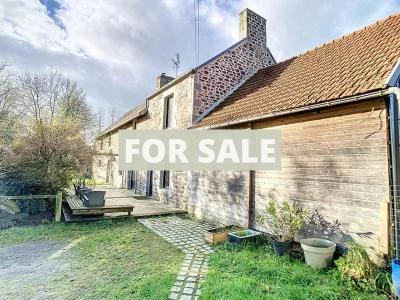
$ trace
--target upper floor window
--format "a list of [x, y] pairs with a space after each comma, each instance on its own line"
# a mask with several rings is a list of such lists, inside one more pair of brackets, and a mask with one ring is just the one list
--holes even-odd
[[171, 96], [165, 99], [164, 110], [164, 121], [163, 128], [166, 129], [171, 128], [173, 127], [174, 117], [174, 108], [175, 110], [174, 104], [174, 100], [173, 96]]
[[110, 133], [108, 140], [108, 146], [111, 147], [111, 135]]
[[103, 150], [103, 138], [101, 138], [100, 141], [100, 150]]

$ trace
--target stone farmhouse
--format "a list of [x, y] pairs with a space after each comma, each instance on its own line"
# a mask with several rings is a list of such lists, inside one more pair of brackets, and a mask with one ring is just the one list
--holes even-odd
[[[162, 75], [158, 79], [158, 90], [146, 99], [146, 103], [132, 110], [100, 135], [97, 143], [99, 150], [94, 169], [97, 177], [106, 179], [116, 186], [131, 188], [146, 196], [158, 197], [161, 188], [168, 190], [168, 201], [197, 217], [220, 224], [235, 224], [268, 231], [257, 223], [257, 215], [262, 212], [270, 194], [279, 199], [290, 199], [299, 201], [313, 213], [313, 235], [324, 235], [338, 242], [352, 237], [376, 254], [389, 254], [394, 244], [390, 242], [397, 229], [397, 206], [393, 200], [398, 200], [399, 164], [399, 103], [400, 13], [298, 56], [276, 64], [266, 45], [265, 19], [247, 9], [240, 15], [240, 41], [209, 61], [175, 79]], [[198, 130], [246, 128], [250, 129], [279, 128], [282, 133], [282, 169], [278, 171], [220, 171], [216, 172], [194, 171], [185, 172], [151, 171], [118, 173], [117, 139], [119, 128], [166, 128], [170, 127]], [[311, 234], [306, 229], [303, 235]]]
[[157, 197], [161, 188], [167, 188], [169, 192], [169, 199], [176, 205], [187, 209], [187, 174], [180, 172], [158, 171], [118, 172], [118, 130], [123, 129], [186, 129], [192, 126], [195, 120], [216, 104], [220, 99], [224, 99], [260, 69], [276, 63], [267, 47], [266, 26], [266, 20], [251, 10], [245, 9], [240, 14], [239, 41], [224, 51], [195, 68], [190, 70], [175, 78], [162, 74], [156, 79], [156, 91], [146, 99], [144, 103], [132, 109], [113, 124], [104, 130], [97, 139], [95, 160], [93, 169], [95, 177], [108, 183], [115, 187], [124, 187], [134, 189], [137, 193], [141, 193], [150, 197]]

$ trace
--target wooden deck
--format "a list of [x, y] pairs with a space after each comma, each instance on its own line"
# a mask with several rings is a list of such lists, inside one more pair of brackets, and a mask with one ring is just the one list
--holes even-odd
[[108, 219], [132, 217], [137, 218], [162, 215], [186, 213], [186, 210], [181, 209], [154, 199], [147, 198], [140, 195], [136, 195], [130, 191], [125, 189], [120, 189], [100, 188], [106, 191], [105, 206], [99, 207], [87, 207], [83, 206], [82, 202], [77, 196], [70, 196], [66, 197], [67, 203], [64, 203], [63, 208], [64, 217], [66, 222], [82, 222]]
[[132, 204], [106, 205], [104, 206], [98, 206], [88, 207], [84, 206], [82, 200], [75, 195], [68, 195], [66, 198], [68, 204], [72, 212], [72, 215], [101, 215], [105, 213], [121, 213], [126, 212], [130, 215], [134, 207]]

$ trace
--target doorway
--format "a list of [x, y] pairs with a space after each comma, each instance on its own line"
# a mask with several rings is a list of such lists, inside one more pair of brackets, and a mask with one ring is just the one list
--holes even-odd
[[153, 193], [153, 171], [147, 171], [146, 189], [146, 196], [148, 197], [152, 197]]
[[127, 183], [126, 185], [127, 189], [136, 190], [136, 172], [131, 170], [127, 172]]

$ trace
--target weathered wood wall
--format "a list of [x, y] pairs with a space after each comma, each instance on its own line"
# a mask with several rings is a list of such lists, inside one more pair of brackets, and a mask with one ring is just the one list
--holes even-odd
[[[318, 111], [288, 116], [257, 122], [250, 125], [255, 129], [280, 129], [282, 134], [282, 169], [278, 171], [255, 171], [255, 215], [260, 214], [264, 210], [269, 194], [273, 194], [278, 200], [286, 199], [297, 200], [318, 217], [315, 221], [325, 225], [310, 228], [301, 234], [305, 236], [316, 236], [327, 237], [340, 243], [347, 238], [355, 239], [376, 253], [385, 248], [388, 240], [387, 233], [387, 220], [382, 214], [382, 205], [390, 199], [388, 165], [387, 114], [384, 100], [376, 99]], [[247, 226], [249, 198], [249, 172], [189, 172], [188, 211], [198, 217], [219, 224], [234, 224]], [[255, 222], [255, 228], [267, 231], [268, 229]], [[245, 128], [250, 124], [243, 124], [234, 128]], [[335, 221], [341, 225], [336, 229]]]
[[[380, 204], [389, 200], [388, 154], [387, 137], [387, 113], [384, 102], [380, 99], [323, 110], [317, 112], [270, 120], [253, 124], [253, 129], [268, 128], [280, 128], [282, 135], [282, 171], [271, 171], [255, 172], [255, 206], [256, 214], [261, 213], [271, 192], [278, 199], [288, 199], [297, 200], [311, 211], [319, 213], [322, 221], [333, 222], [338, 219], [343, 234], [339, 234], [337, 230], [329, 233], [329, 228], [321, 228], [316, 233], [311, 229], [303, 235], [327, 234], [331, 239], [342, 240], [347, 237], [352, 237], [373, 250], [378, 251], [380, 241], [387, 237], [380, 237], [380, 227], [384, 221], [380, 216]], [[256, 224], [256, 228], [263, 229], [260, 225]]]

